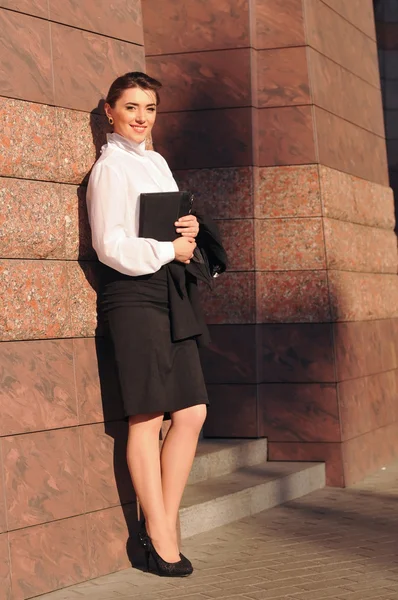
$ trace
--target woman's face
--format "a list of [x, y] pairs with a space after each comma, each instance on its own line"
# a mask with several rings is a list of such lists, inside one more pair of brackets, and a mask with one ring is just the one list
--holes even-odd
[[126, 89], [117, 101], [112, 109], [109, 104], [105, 103], [105, 110], [108, 117], [112, 117], [114, 121], [113, 127], [115, 132], [132, 141], [138, 143], [143, 142], [149, 135], [156, 119], [156, 96], [154, 92], [150, 90], [144, 90], [140, 88]]

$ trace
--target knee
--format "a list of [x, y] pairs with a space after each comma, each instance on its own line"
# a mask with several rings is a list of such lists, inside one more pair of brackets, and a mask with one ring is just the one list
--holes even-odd
[[191, 431], [196, 434], [198, 434], [202, 428], [207, 414], [207, 408], [205, 404], [193, 406], [187, 409], [177, 412], [179, 413], [175, 421], [182, 427]]

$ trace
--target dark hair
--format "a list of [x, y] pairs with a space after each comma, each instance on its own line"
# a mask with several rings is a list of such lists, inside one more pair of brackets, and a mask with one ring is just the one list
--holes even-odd
[[158, 105], [160, 103], [160, 99], [158, 91], [162, 86], [160, 82], [153, 78], [142, 72], [137, 71], [127, 73], [117, 78], [111, 85], [105, 100], [113, 109], [115, 104], [125, 90], [135, 88], [140, 88], [144, 90], [149, 90], [154, 92], [156, 96], [156, 101]]

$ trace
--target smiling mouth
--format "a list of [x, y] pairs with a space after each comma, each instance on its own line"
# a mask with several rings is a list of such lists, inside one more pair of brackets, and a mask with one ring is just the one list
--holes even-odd
[[146, 128], [146, 126], [132, 125], [130, 126], [135, 130], [139, 132], [144, 132]]

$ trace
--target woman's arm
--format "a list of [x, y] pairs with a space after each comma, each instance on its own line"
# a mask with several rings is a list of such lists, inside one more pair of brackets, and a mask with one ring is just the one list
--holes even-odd
[[124, 222], [126, 213], [127, 197], [127, 191], [123, 182], [116, 169], [109, 165], [100, 163], [95, 166], [90, 176], [87, 192], [87, 201], [88, 213], [92, 234], [92, 243], [100, 261], [126, 275], [137, 276], [156, 272], [164, 265], [174, 260], [175, 256], [173, 242], [160, 242], [156, 240], [127, 236]]

